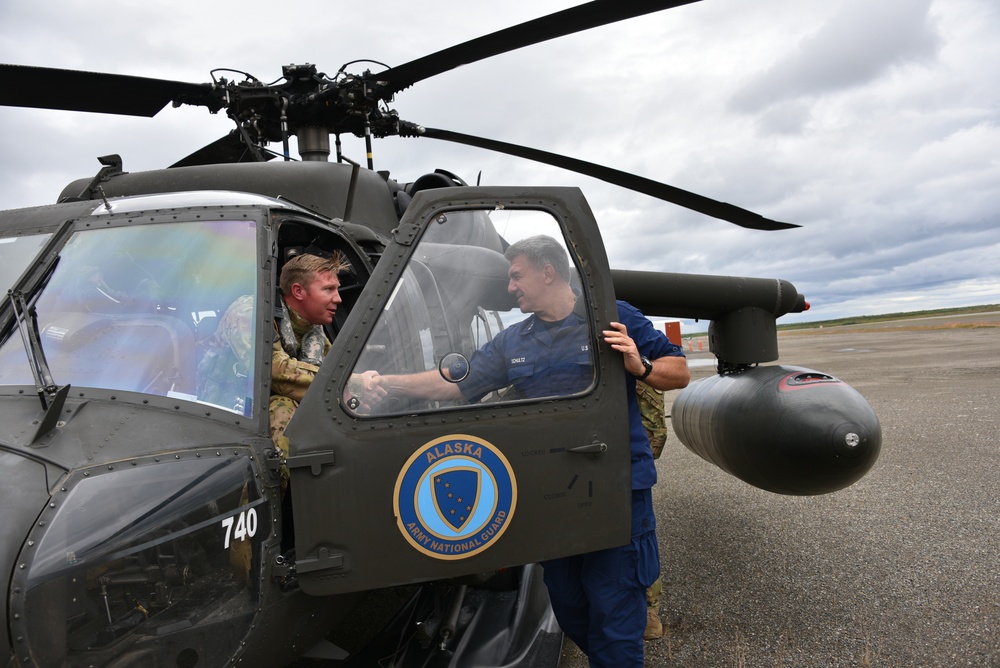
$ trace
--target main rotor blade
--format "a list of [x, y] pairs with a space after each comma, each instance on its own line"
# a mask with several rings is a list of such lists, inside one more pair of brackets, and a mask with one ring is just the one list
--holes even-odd
[[192, 153], [171, 165], [170, 168], [179, 167], [266, 161], [271, 159], [271, 155], [266, 158], [254, 153], [241, 138], [238, 130], [234, 130], [229, 133]]
[[220, 108], [209, 84], [196, 84], [124, 75], [5, 64], [0, 66], [0, 105], [149, 117], [155, 116], [165, 105], [173, 101], [191, 104], [204, 104], [214, 111]]
[[594, 1], [507, 28], [434, 53], [377, 74], [377, 81], [387, 83], [379, 90], [388, 96], [404, 89], [417, 82], [458, 67], [538, 43], [596, 27], [647, 14], [692, 3], [700, 0], [594, 0]]
[[795, 228], [799, 225], [775, 221], [734, 205], [715, 200], [668, 185], [615, 169], [581, 160], [518, 145], [434, 128], [421, 128], [412, 135], [408, 134], [401, 136], [420, 136], [473, 146], [535, 161], [569, 170], [638, 192], [750, 229], [769, 231]]

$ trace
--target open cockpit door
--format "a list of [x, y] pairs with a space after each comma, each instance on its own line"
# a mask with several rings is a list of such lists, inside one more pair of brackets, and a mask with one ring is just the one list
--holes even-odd
[[[630, 536], [630, 462], [624, 376], [620, 355], [601, 342], [599, 334], [617, 315], [608, 263], [595, 220], [580, 191], [574, 188], [448, 188], [421, 192], [413, 200], [337, 338], [312, 387], [288, 426], [297, 574], [303, 591], [323, 595], [467, 575], [623, 544]], [[554, 258], [550, 272], [520, 274], [508, 249], [544, 248]], [[385, 397], [370, 389], [376, 373], [391, 388]]]

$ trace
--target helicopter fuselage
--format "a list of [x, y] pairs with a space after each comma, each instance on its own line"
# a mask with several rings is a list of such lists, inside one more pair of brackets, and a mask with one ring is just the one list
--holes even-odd
[[[651, 314], [712, 319], [711, 343], [727, 380], [684, 403], [686, 445], [736, 476], [781, 493], [821, 493], [853, 483], [874, 463], [881, 439], [873, 412], [839, 383], [808, 383], [791, 404], [751, 366], [777, 358], [774, 319], [805, 304], [787, 281], [610, 271], [594, 216], [577, 188], [471, 188], [444, 172], [402, 186], [386, 176], [347, 165], [288, 163], [193, 167], [130, 175], [109, 158], [101, 174], [66, 187], [62, 204], [0, 212], [0, 276], [10, 288], [0, 311], [0, 485], [4, 509], [0, 571], [7, 574], [1, 653], [11, 665], [284, 665], [320, 646], [333, 665], [422, 665], [430, 657], [447, 666], [557, 665], [560, 637], [535, 562], [624, 543], [629, 537], [629, 461], [624, 370], [615, 352], [596, 335], [616, 314], [615, 298], [633, 299]], [[508, 290], [506, 245], [542, 233], [567, 251], [584, 342], [571, 356], [590, 383], [533, 397], [520, 393], [516, 375], [543, 371], [540, 360], [517, 359], [511, 385], [461, 401], [394, 397], [372, 406], [354, 401], [353, 379], [365, 372], [396, 374], [468, 369], [479, 349], [526, 318]], [[280, 269], [295, 254], [343, 252], [353, 269], [341, 277], [342, 303], [326, 333], [334, 345], [286, 431], [292, 447], [285, 461], [271, 442], [268, 409]], [[774, 461], [766, 432], [736, 439], [724, 429], [700, 443], [706, 424], [724, 424], [735, 396], [743, 411], [781, 417], [796, 436], [795, 411], [837, 417], [808, 421], [808, 437], [778, 447], [779, 459], [794, 449], [795, 467]], [[450, 479], [469, 499], [455, 501], [438, 494], [431, 480]], [[290, 470], [291, 486], [283, 492], [281, 467]]]
[[[3, 653], [12, 665], [285, 665], [333, 634], [339, 643], [323, 655], [340, 665], [365, 665], [375, 651], [397, 656], [397, 666], [416, 664], [450, 643], [451, 665], [490, 665], [505, 632], [506, 655], [547, 663], [558, 653], [559, 637], [539, 574], [519, 541], [493, 550], [499, 557], [451, 562], [415, 553], [415, 566], [380, 571], [339, 591], [315, 591], [329, 570], [312, 566], [313, 552], [296, 557], [296, 525], [350, 543], [353, 529], [335, 521], [335, 511], [355, 514], [373, 502], [352, 494], [336, 510], [319, 507], [315, 488], [292, 477], [298, 513], [292, 511], [292, 492], [282, 492], [279, 455], [269, 435], [270, 352], [275, 335], [276, 279], [282, 261], [300, 252], [345, 252], [353, 271], [343, 279], [344, 306], [328, 332], [331, 339], [386, 293], [367, 286], [387, 243], [384, 220], [360, 203], [354, 211], [374, 224], [336, 222], [290, 202], [244, 192], [211, 190], [115, 196], [105, 182], [96, 199], [0, 213], [4, 278], [12, 287], [3, 308], [3, 344], [0, 348], [0, 453], [6, 513], [0, 567], [7, 574]], [[470, 327], [479, 322], [478, 337], [496, 334], [478, 314], [466, 323], [441, 325], [455, 336], [429, 341], [419, 331], [392, 330], [399, 344], [429, 346], [377, 364], [429, 363], [463, 341], [468, 355]], [[502, 271], [485, 218], [454, 214], [452, 247], [480, 253]], [[510, 308], [494, 274], [487, 272], [472, 282], [449, 276], [450, 260], [438, 267], [442, 282], [478, 286], [489, 293], [487, 308]], [[428, 309], [425, 292], [398, 299], [400, 319], [414, 308]], [[382, 446], [403, 453], [413, 450], [401, 432]], [[294, 476], [316, 458], [292, 451]], [[389, 406], [385, 415], [431, 409], [412, 406]], [[392, 211], [387, 182], [383, 180], [381, 212]], [[469, 647], [457, 652], [454, 645], [464, 634]], [[396, 542], [406, 543], [390, 517]], [[424, 247], [444, 248], [447, 236]], [[235, 337], [248, 345], [235, 355]], [[509, 606], [511, 620], [494, 615]], [[438, 309], [433, 319], [456, 317]], [[373, 462], [386, 459], [372, 449]]]

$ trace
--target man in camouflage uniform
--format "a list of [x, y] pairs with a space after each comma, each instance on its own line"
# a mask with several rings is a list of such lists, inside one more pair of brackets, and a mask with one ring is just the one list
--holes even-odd
[[[342, 253], [337, 252], [330, 259], [308, 254], [298, 255], [283, 266], [279, 284], [281, 292], [281, 317], [275, 320], [276, 334], [272, 352], [272, 373], [271, 396], [269, 403], [270, 433], [283, 461], [287, 458], [289, 449], [288, 440], [284, 432], [297, 407], [312, 383], [324, 358], [330, 350], [331, 344], [322, 326], [332, 323], [338, 306], [341, 302], [338, 274], [350, 270], [350, 264]], [[364, 374], [351, 380], [357, 387], [356, 397], [370, 391], [376, 393], [364, 400], [375, 401], [383, 390], [373, 387]], [[283, 490], [287, 487], [288, 470], [283, 464], [281, 477]]]
[[[665, 409], [663, 392], [652, 387], [641, 381], [636, 381], [636, 391], [642, 423], [650, 442], [651, 449], [654, 459], [659, 459], [665, 444], [667, 435], [665, 419]], [[662, 575], [660, 575], [652, 585], [646, 591], [647, 607], [647, 624], [643, 637], [647, 640], [662, 638], [663, 629], [659, 614], [660, 599], [662, 591]]]

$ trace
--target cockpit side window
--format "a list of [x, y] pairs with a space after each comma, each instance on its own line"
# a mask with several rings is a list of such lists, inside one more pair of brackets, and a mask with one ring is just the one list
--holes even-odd
[[51, 235], [47, 234], [38, 234], [16, 237], [8, 237], [0, 239], [0, 295], [6, 296], [7, 290], [11, 288], [20, 275], [27, 267]]
[[[452, 211], [438, 215], [413, 252], [353, 371], [352, 379], [374, 370], [387, 396], [357, 397], [358, 383], [348, 383], [343, 403], [359, 415], [380, 415], [439, 410], [488, 403], [568, 397], [585, 393], [593, 387], [595, 372], [593, 337], [577, 268], [557, 220], [549, 212], [513, 209], [491, 212], [480, 211]], [[493, 236], [470, 234], [471, 230], [495, 230]]]

